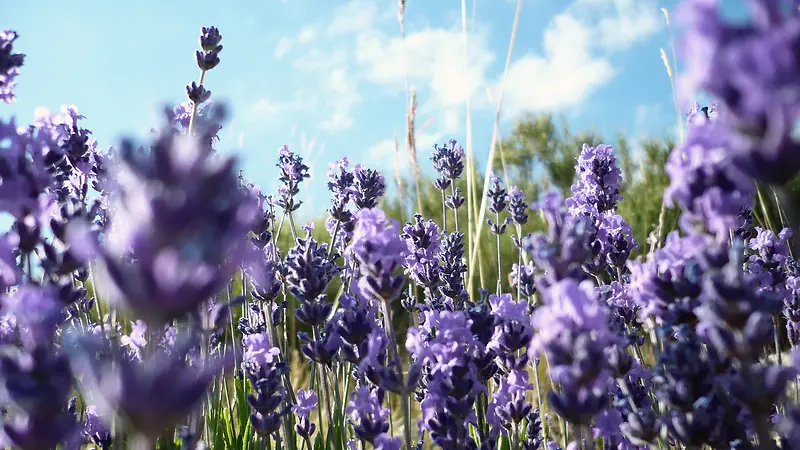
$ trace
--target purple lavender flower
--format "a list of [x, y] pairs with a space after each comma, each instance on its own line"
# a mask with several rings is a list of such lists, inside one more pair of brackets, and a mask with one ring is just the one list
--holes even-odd
[[709, 266], [710, 253], [717, 247], [710, 236], [698, 234], [681, 237], [678, 232], [672, 232], [667, 237], [664, 247], [657, 250], [644, 261], [629, 263], [630, 275], [629, 289], [632, 299], [641, 309], [641, 320], [645, 320], [648, 316], [652, 316], [658, 324], [677, 326], [684, 324], [693, 326], [696, 321], [695, 310], [699, 305], [702, 289], [703, 275]]
[[25, 284], [9, 294], [2, 295], [2, 308], [5, 313], [13, 316], [18, 328], [18, 332], [22, 344], [28, 348], [33, 348], [51, 341], [55, 336], [56, 328], [63, 320], [62, 312], [63, 306], [53, 285], [38, 286]]
[[530, 207], [534, 210], [540, 210], [547, 221], [548, 227], [547, 233], [540, 232], [529, 234], [522, 242], [523, 249], [530, 253], [534, 262], [542, 273], [537, 281], [540, 289], [544, 288], [565, 278], [571, 278], [580, 279], [586, 277], [582, 268], [591, 255], [591, 242], [593, 227], [592, 219], [582, 216], [573, 216], [568, 214], [564, 206], [563, 198], [558, 192], [552, 191], [543, 195], [541, 202]]
[[444, 296], [454, 300], [465, 297], [464, 278], [467, 268], [463, 258], [465, 251], [463, 239], [464, 235], [458, 232], [453, 232], [444, 234], [441, 239], [440, 257], [441, 263], [439, 292]]
[[422, 419], [419, 424], [421, 433], [424, 429], [429, 431], [434, 441], [442, 448], [467, 448], [475, 443], [466, 431], [469, 425], [476, 423], [476, 417], [472, 407], [477, 397], [485, 388], [478, 377], [477, 368], [472, 359], [474, 342], [470, 328], [470, 319], [464, 311], [426, 311], [423, 327], [409, 329], [406, 339], [406, 347], [418, 363], [427, 367], [427, 375], [424, 382], [426, 389], [421, 403]]
[[13, 43], [18, 37], [17, 33], [8, 29], [4, 29], [0, 31], [0, 99], [5, 103], [13, 103], [15, 100], [15, 94], [14, 89], [16, 84], [15, 79], [19, 72], [19, 68], [23, 66], [25, 55], [18, 53], [13, 53]]
[[527, 213], [528, 207], [527, 203], [526, 203], [524, 194], [517, 186], [513, 186], [509, 189], [508, 196], [508, 208], [511, 219], [516, 225], [525, 225], [527, 222], [529, 217]]
[[607, 388], [611, 378], [611, 371], [605, 361], [604, 348], [618, 342], [618, 338], [608, 328], [608, 310], [594, 299], [594, 291], [591, 283], [579, 284], [571, 279], [566, 279], [553, 285], [543, 292], [544, 305], [534, 312], [532, 324], [538, 331], [529, 350], [531, 358], [545, 352], [550, 365], [550, 376], [553, 381], [562, 385], [561, 392], [550, 392], [549, 397], [552, 406], [565, 420], [578, 425], [587, 425], [594, 416], [602, 410], [606, 403]]
[[292, 411], [298, 416], [298, 422], [296, 425], [296, 430], [299, 435], [305, 438], [308, 438], [313, 435], [316, 429], [316, 425], [310, 422], [309, 415], [317, 408], [318, 398], [316, 393], [312, 390], [307, 391], [300, 389], [297, 393], [297, 403], [292, 407]]
[[[431, 159], [437, 172], [441, 175], [443, 180], [449, 180], [448, 184], [454, 180], [460, 177], [464, 169], [463, 157], [465, 153], [463, 147], [458, 144], [456, 140], [450, 140], [447, 144], [440, 147], [438, 144], [434, 144], [434, 151]], [[442, 191], [449, 186], [443, 186]]]
[[729, 260], [723, 267], [712, 270], [704, 277], [703, 290], [703, 300], [697, 312], [700, 322], [698, 331], [708, 335], [712, 345], [720, 354], [747, 361], [760, 355], [762, 347], [773, 337], [771, 318], [780, 308], [779, 300], [769, 293], [758, 290], [753, 278], [744, 272], [743, 265], [744, 256], [740, 254], [741, 244], [733, 244]]
[[790, 256], [787, 242], [792, 236], [792, 231], [785, 227], [777, 236], [774, 232], [756, 227], [757, 236], [748, 242], [750, 248], [754, 253], [748, 257], [747, 272], [755, 275], [758, 285], [762, 291], [771, 292], [782, 300], [786, 295], [786, 264]]
[[407, 223], [403, 230], [402, 236], [408, 246], [408, 253], [405, 258], [406, 271], [415, 282], [429, 289], [438, 284], [440, 268], [439, 261], [439, 255], [441, 248], [441, 231], [433, 220], [423, 221], [421, 214], [415, 214], [413, 223]]
[[328, 257], [327, 244], [320, 244], [310, 236], [303, 238], [297, 238], [296, 244], [288, 253], [284, 262], [285, 280], [290, 292], [301, 302], [296, 312], [298, 319], [311, 326], [317, 326], [323, 323], [330, 313], [333, 303], [328, 303], [325, 292], [330, 282], [340, 269], [333, 259]]
[[634, 240], [633, 231], [629, 223], [623, 218], [616, 214], [605, 214], [601, 216], [599, 225], [597, 228], [597, 237], [601, 244], [601, 253], [605, 256], [606, 262], [609, 266], [621, 270], [623, 269], [632, 251], [638, 249], [640, 245]]
[[491, 183], [487, 193], [489, 200], [489, 211], [495, 214], [498, 214], [504, 211], [507, 205], [507, 192], [503, 187], [502, 182], [497, 176], [491, 176]]
[[4, 420], [3, 430], [10, 443], [20, 448], [34, 450], [53, 448], [64, 441], [75, 429], [75, 418], [67, 410], [68, 399], [72, 391], [72, 373], [67, 359], [55, 349], [47, 345], [41, 345], [29, 351], [23, 350], [15, 354], [7, 354], [0, 357], [0, 372], [7, 398], [19, 413]]
[[279, 180], [283, 183], [279, 189], [279, 199], [277, 204], [283, 208], [285, 212], [290, 213], [294, 212], [301, 206], [302, 202], [296, 202], [295, 198], [299, 192], [299, 185], [306, 179], [310, 177], [308, 173], [309, 167], [303, 163], [303, 158], [299, 155], [290, 151], [288, 146], [284, 145], [279, 151], [279, 161], [277, 166], [280, 170]]
[[[615, 210], [617, 203], [623, 199], [619, 192], [621, 180], [621, 171], [616, 165], [616, 160], [611, 145], [600, 145], [592, 147], [584, 143], [575, 168], [580, 179], [570, 188], [574, 195], [571, 201], [580, 204], [589, 204], [594, 205], [599, 213]], [[568, 200], [568, 206], [572, 206]]]
[[[288, 370], [286, 364], [280, 360], [280, 350], [271, 346], [266, 333], [261, 333], [247, 336], [244, 341], [246, 351], [242, 365], [245, 373], [255, 393], [248, 395], [248, 402], [253, 410], [250, 416], [250, 420], [256, 432], [263, 436], [268, 436], [277, 431], [280, 426], [281, 418], [289, 412], [289, 408], [278, 410], [278, 408], [284, 400], [283, 377]], [[304, 429], [310, 433], [310, 428]]]
[[[508, 373], [517, 370], [522, 370], [528, 363], [527, 350], [533, 336], [534, 331], [530, 324], [530, 318], [527, 301], [515, 301], [511, 293], [500, 295], [490, 295], [489, 300], [492, 314], [495, 318], [495, 330], [487, 347], [494, 351], [497, 356], [498, 364]], [[521, 355], [517, 356], [520, 351]]]
[[499, 387], [495, 393], [487, 409], [487, 422], [493, 426], [502, 427], [505, 434], [514, 431], [514, 427], [528, 417], [532, 409], [532, 405], [526, 401], [526, 393], [534, 388], [529, 381], [529, 376], [528, 371], [524, 370], [513, 370], [506, 376], [500, 380]]
[[222, 37], [219, 31], [216, 27], [202, 27], [201, 34], [199, 39], [202, 51], [198, 50], [196, 53], [196, 58], [198, 66], [203, 72], [210, 70], [216, 67], [220, 63], [219, 54], [224, 48], [220, 44]]
[[374, 443], [377, 437], [389, 430], [389, 425], [388, 421], [390, 410], [381, 406], [382, 400], [382, 396], [379, 397], [378, 393], [362, 386], [350, 394], [350, 399], [345, 410], [352, 425], [355, 436], [361, 440], [375, 444]]
[[83, 390], [93, 398], [98, 412], [109, 417], [116, 416], [121, 418], [130, 430], [151, 439], [156, 439], [163, 431], [176, 425], [199, 406], [205, 397], [207, 389], [215, 377], [233, 368], [234, 362], [232, 358], [209, 358], [196, 365], [190, 365], [187, 356], [197, 343], [194, 339], [182, 340], [169, 351], [157, 348], [146, 354], [144, 362], [132, 361], [118, 353], [109, 358], [97, 360], [96, 355], [97, 349], [103, 348], [103, 342], [89, 337], [77, 337], [72, 358], [74, 370], [83, 375], [81, 381]]
[[386, 218], [385, 213], [379, 209], [363, 209], [357, 213], [357, 222], [350, 245], [344, 254], [350, 259], [358, 263], [360, 272], [362, 276], [358, 284], [359, 289], [370, 298], [379, 301], [396, 299], [404, 281], [403, 277], [393, 275], [396, 268], [402, 265], [408, 252], [407, 243], [401, 239], [397, 223]]
[[676, 205], [682, 207], [681, 226], [685, 231], [691, 233], [698, 224], [721, 239], [728, 239], [730, 229], [737, 229], [739, 225], [737, 218], [742, 209], [751, 206], [754, 187], [752, 180], [733, 164], [730, 155], [730, 139], [716, 122], [690, 127], [685, 143], [675, 148], [670, 155], [665, 168], [671, 179], [671, 183], [664, 193], [664, 200], [668, 206]]
[[91, 405], [86, 407], [85, 414], [86, 418], [84, 423], [82, 432], [84, 436], [101, 450], [110, 450], [113, 440], [110, 429], [108, 425], [108, 419], [99, 413], [96, 407]]
[[732, 148], [737, 165], [760, 180], [780, 184], [789, 180], [800, 168], [800, 153], [793, 132], [797, 116], [796, 108], [799, 64], [796, 58], [784, 56], [794, 54], [800, 42], [798, 28], [800, 13], [796, 8], [773, 1], [749, 1], [751, 19], [745, 23], [726, 22], [716, 0], [690, 0], [684, 4], [678, 15], [681, 22], [688, 27], [680, 46], [687, 61], [682, 92], [692, 92], [701, 89], [716, 97], [724, 108], [724, 119], [727, 131], [734, 139]]
[[359, 210], [375, 208], [378, 204], [380, 198], [384, 195], [386, 186], [384, 177], [377, 170], [365, 168], [361, 165], [357, 165], [354, 169], [353, 200], [356, 206]]
[[[203, 147], [189, 137], [166, 134], [157, 138], [149, 153], [137, 151], [130, 142], [124, 142], [122, 150], [124, 166], [118, 177], [121, 188], [119, 203], [116, 207], [112, 226], [99, 250], [109, 275], [121, 298], [114, 298], [146, 320], [163, 322], [195, 310], [199, 304], [217, 292], [244, 261], [249, 244], [243, 238], [256, 217], [255, 204], [250, 196], [240, 190], [232, 159], [212, 157], [210, 148]], [[136, 263], [128, 262], [133, 257]]]
[[510, 275], [512, 284], [515, 290], [519, 289], [519, 294], [525, 297], [532, 297], [536, 292], [535, 276], [537, 272], [536, 268], [532, 262], [520, 266], [516, 263], [512, 266], [512, 270]]

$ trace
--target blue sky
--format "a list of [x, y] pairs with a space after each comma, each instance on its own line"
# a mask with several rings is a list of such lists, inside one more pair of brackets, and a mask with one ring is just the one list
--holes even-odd
[[[241, 153], [248, 178], [267, 188], [274, 188], [276, 151], [284, 143], [305, 154], [312, 168], [312, 181], [305, 193], [306, 213], [320, 213], [329, 199], [323, 185], [328, 163], [346, 155], [354, 162], [381, 169], [390, 183], [394, 178], [392, 143], [395, 131], [402, 146], [405, 129], [404, 68], [395, 0], [288, 0], [172, 1], [44, 0], [8, 2], [1, 26], [19, 31], [16, 49], [28, 55], [18, 80], [17, 103], [0, 106], [0, 116], [16, 115], [20, 123], [28, 123], [39, 106], [57, 112], [61, 104], [76, 104], [102, 148], [116, 144], [122, 136], [146, 136], [150, 128], [160, 125], [162, 106], [184, 100], [184, 86], [198, 77], [194, 54], [201, 25], [218, 25], [223, 35], [222, 63], [205, 78], [214, 99], [227, 101], [234, 115], [224, 129], [219, 150]], [[595, 128], [611, 138], [618, 130], [633, 138], [675, 132], [676, 124], [671, 89], [658, 49], [669, 49], [669, 37], [661, 7], [673, 10], [676, 0], [526, 0], [523, 8], [505, 92], [501, 134], [507, 132], [520, 114], [526, 111], [564, 113], [573, 129]], [[477, 0], [473, 19], [473, 0], [467, 0], [470, 48], [469, 68], [464, 67], [460, 0], [407, 0], [405, 63], [418, 99], [417, 148], [425, 167], [432, 143], [451, 139], [465, 140], [466, 92], [471, 92], [474, 149], [484, 160], [490, 143], [498, 93], [516, 7], [512, 0]]]

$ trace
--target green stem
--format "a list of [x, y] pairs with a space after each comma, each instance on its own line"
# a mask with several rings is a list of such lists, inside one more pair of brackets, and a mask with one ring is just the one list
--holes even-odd
[[[406, 450], [412, 450], [410, 410], [409, 412], [408, 395], [402, 370], [399, 367], [398, 374], [402, 391], [401, 396], [401, 404], [404, 422], [404, 430], [405, 446]], [[399, 366], [401, 363], [398, 347], [395, 337], [394, 329], [391, 317], [391, 306], [388, 300], [383, 299], [384, 319], [387, 334], [392, 345], [393, 353]]]
[[[198, 108], [198, 104], [192, 101], [192, 108], [187, 136], [191, 136], [194, 130]], [[203, 84], [206, 72], [205, 70], [201, 70], [200, 74], [199, 83], [197, 84], [201, 85]]]

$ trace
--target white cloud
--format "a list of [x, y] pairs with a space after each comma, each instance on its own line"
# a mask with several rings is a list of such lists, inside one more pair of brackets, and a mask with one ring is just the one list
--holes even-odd
[[350, 128], [354, 122], [351, 113], [354, 106], [361, 100], [354, 77], [342, 66], [331, 71], [327, 79], [327, 89], [330, 94], [326, 103], [327, 107], [332, 111], [331, 116], [320, 124], [322, 129], [331, 130], [338, 130]]
[[293, 45], [293, 39], [286, 37], [281, 37], [276, 45], [274, 52], [274, 57], [279, 60], [283, 58], [287, 54], [288, 54], [291, 49]]
[[553, 19], [544, 31], [543, 54], [527, 54], [512, 62], [505, 87], [504, 115], [510, 118], [525, 111], [552, 111], [578, 106], [601, 86], [609, 82], [616, 74], [610, 58], [612, 53], [624, 50], [639, 40], [650, 36], [659, 29], [657, 4], [650, 0], [578, 0]]
[[312, 26], [306, 26], [301, 29], [296, 38], [298, 43], [307, 43], [313, 41], [317, 35], [318, 31], [316, 27]]
[[[394, 138], [381, 140], [367, 151], [368, 160], [374, 164], [377, 169], [382, 170], [384, 176], [394, 178], [395, 173], [395, 163]], [[418, 161], [422, 166], [429, 154], [429, 151], [435, 143], [441, 143], [444, 134], [437, 132], [433, 133], [420, 133], [416, 135], [416, 144]], [[403, 133], [398, 133], [398, 143], [397, 166], [401, 172], [405, 174], [408, 169], [410, 161], [405, 146]]]
[[267, 124], [276, 123], [290, 114], [302, 110], [314, 110], [316, 103], [315, 99], [310, 99], [301, 91], [297, 91], [291, 100], [276, 100], [264, 97], [258, 99], [253, 102], [250, 108], [251, 113], [248, 117], [249, 120]]

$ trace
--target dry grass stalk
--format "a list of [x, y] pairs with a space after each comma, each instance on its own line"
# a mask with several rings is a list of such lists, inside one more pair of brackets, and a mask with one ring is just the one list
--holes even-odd
[[402, 208], [403, 215], [405, 220], [406, 213], [407, 204], [406, 206], [405, 194], [402, 180], [402, 176], [400, 164], [399, 144], [398, 141], [397, 133], [396, 130], [393, 134], [393, 149], [394, 163], [395, 177], [397, 185], [398, 191], [399, 201]]
[[416, 90], [411, 90], [411, 99], [408, 107], [406, 119], [406, 143], [410, 166], [415, 181], [417, 204], [417, 208], [418, 212], [422, 213], [422, 208], [420, 184], [421, 171], [420, 170], [416, 151], [415, 128], [416, 111], [417, 107], [416, 98]]
[[[504, 72], [499, 89], [497, 107], [491, 141], [489, 154], [487, 160], [481, 205], [476, 224], [482, 224], [485, 219], [487, 203], [487, 194], [490, 184], [494, 154], [496, 150], [499, 131], [499, 124], [502, 108], [504, 88], [510, 65], [522, 7], [522, 0], [518, 0], [512, 31], [509, 44]], [[475, 235], [470, 262], [471, 266], [475, 264], [475, 256], [480, 244], [480, 239], [482, 234], [478, 229]], [[470, 272], [472, 271], [472, 267], [470, 267]]]

